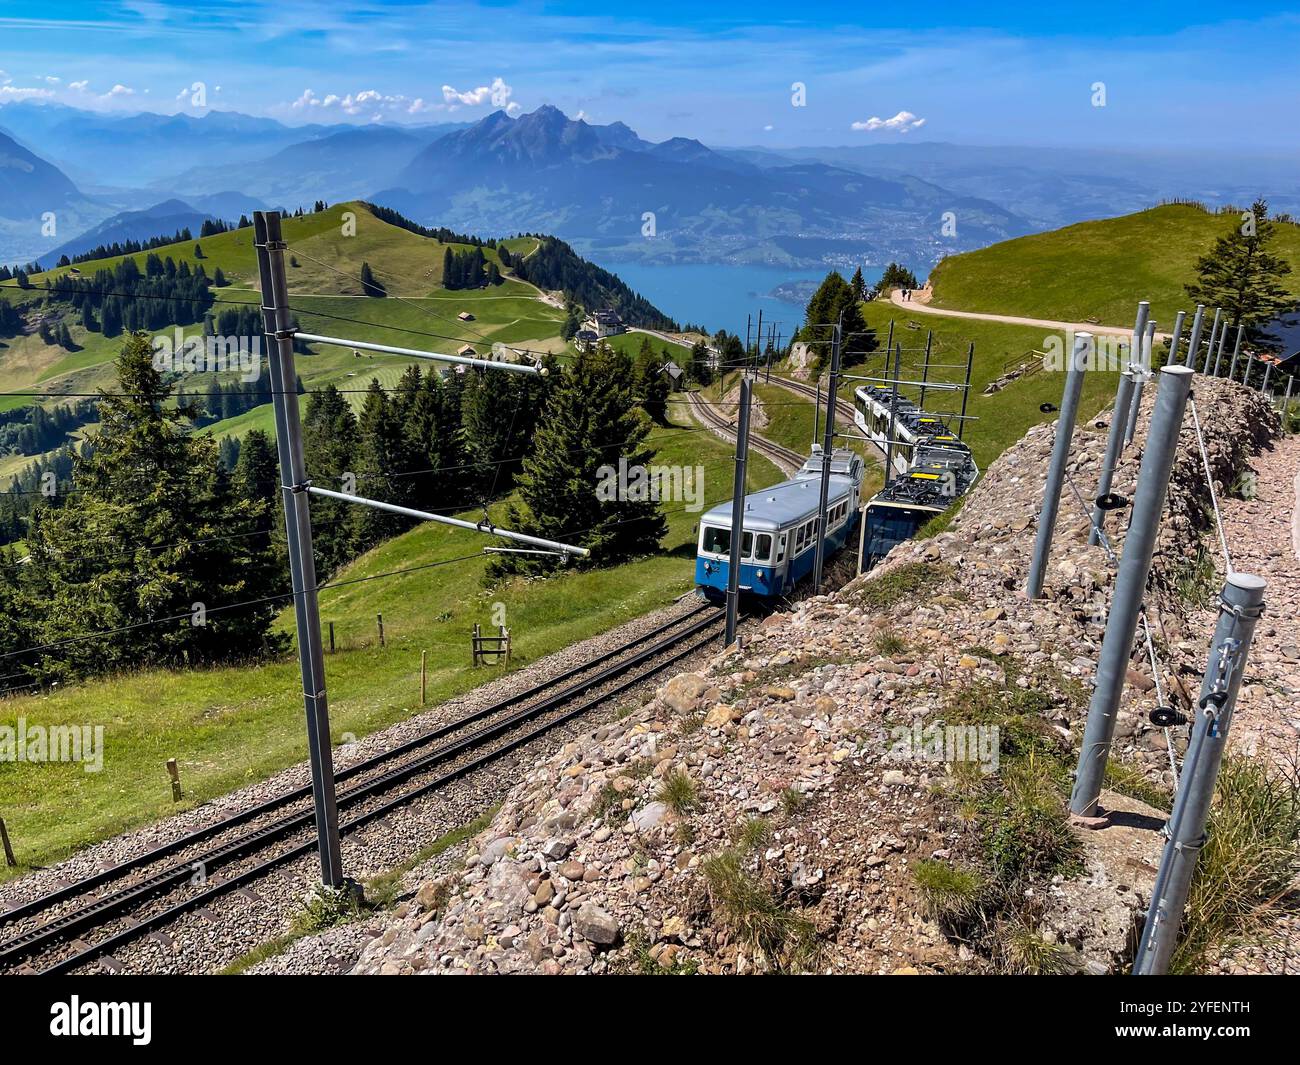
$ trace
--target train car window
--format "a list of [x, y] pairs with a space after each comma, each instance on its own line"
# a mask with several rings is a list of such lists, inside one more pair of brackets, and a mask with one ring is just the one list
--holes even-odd
[[759, 534], [756, 543], [756, 548], [754, 556], [756, 562], [761, 563], [765, 563], [769, 561], [771, 556], [772, 542], [772, 536], [769, 534]]
[[783, 533], [779, 538], [777, 550], [776, 562], [779, 564], [784, 561], [787, 543], [787, 534]]
[[742, 541], [741, 556], [745, 558], [752, 558], [753, 536], [753, 532], [745, 531], [742, 535]]
[[730, 529], [715, 527], [704, 527], [701, 549], [706, 553], [719, 554], [730, 554]]

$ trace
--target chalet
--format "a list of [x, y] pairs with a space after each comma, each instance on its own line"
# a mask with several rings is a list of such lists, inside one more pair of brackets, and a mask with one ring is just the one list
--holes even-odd
[[589, 329], [581, 329], [575, 335], [574, 340], [577, 347], [581, 350], [590, 350], [595, 346], [599, 338], [597, 333], [593, 330]]
[[685, 385], [684, 373], [681, 367], [676, 364], [674, 360], [669, 360], [661, 369], [669, 379], [671, 390], [679, 390]]
[[466, 344], [456, 351], [458, 356], [470, 358], [476, 357], [477, 353], [473, 346], [468, 344]]
[[593, 319], [597, 336], [602, 338], [608, 336], [621, 334], [626, 332], [626, 327], [615, 310], [609, 310], [596, 311]]
[[464, 322], [474, 321], [475, 317], [473, 314], [467, 311], [463, 311], [458, 314], [458, 319]]

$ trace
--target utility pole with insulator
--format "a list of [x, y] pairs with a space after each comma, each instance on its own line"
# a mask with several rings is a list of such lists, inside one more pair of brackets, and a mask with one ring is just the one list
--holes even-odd
[[839, 321], [833, 326], [830, 370], [823, 439], [819, 502], [818, 537], [815, 549], [814, 574], [814, 592], [819, 593], [822, 585], [830, 479], [834, 446], [834, 432], [841, 357], [842, 331], [842, 312]]
[[733, 496], [724, 646], [730, 646], [735, 640], [738, 620], [739, 586], [744, 521], [752, 384], [748, 377], [741, 375], [736, 439], [735, 468]]

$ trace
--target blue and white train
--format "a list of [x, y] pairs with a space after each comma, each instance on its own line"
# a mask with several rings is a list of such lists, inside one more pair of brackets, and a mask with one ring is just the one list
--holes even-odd
[[[823, 457], [821, 448], [815, 444], [811, 456], [791, 479], [745, 496], [739, 587], [744, 596], [773, 600], [787, 593], [813, 569], [818, 534], [820, 490]], [[826, 533], [826, 556], [843, 545], [857, 527], [860, 490], [864, 467], [862, 457], [847, 449], [835, 449], [831, 458]], [[717, 602], [725, 600], [730, 570], [732, 502], [709, 509], [700, 520], [695, 582], [706, 597]]]

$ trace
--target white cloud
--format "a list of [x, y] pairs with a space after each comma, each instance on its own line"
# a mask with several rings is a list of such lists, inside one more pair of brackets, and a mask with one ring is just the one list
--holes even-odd
[[918, 117], [909, 111], [903, 110], [891, 118], [884, 119], [874, 116], [864, 122], [856, 121], [851, 124], [851, 129], [855, 131], [866, 131], [870, 132], [881, 131], [905, 133], [925, 126], [926, 119]]
[[41, 79], [48, 85], [57, 85], [61, 83], [61, 78], [57, 76], [45, 76]]
[[113, 86], [108, 93], [104, 94], [105, 97], [127, 97], [135, 95], [135, 90], [122, 84], [118, 83]]
[[764, 132], [769, 132], [774, 130], [774, 125], [768, 124], [763, 127]]
[[69, 83], [68, 89], [77, 92], [84, 92], [89, 87], [89, 80], [80, 80]]
[[443, 98], [448, 109], [453, 111], [462, 106], [468, 107], [481, 106], [488, 103], [495, 107], [503, 109], [513, 117], [522, 111], [521, 105], [511, 100], [513, 89], [500, 77], [496, 77], [489, 86], [481, 86], [461, 92], [450, 85], [442, 85]]
[[12, 77], [4, 70], [0, 69], [0, 85], [6, 85], [12, 82]]
[[0, 86], [0, 103], [16, 100], [53, 97], [54, 93], [50, 89], [42, 88], [24, 88], [5, 83]]

